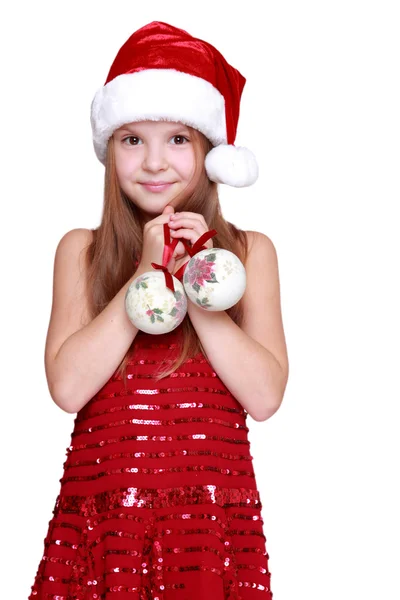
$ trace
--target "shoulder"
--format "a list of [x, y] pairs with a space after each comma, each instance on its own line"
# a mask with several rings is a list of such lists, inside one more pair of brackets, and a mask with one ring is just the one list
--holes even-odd
[[58, 243], [56, 250], [56, 258], [61, 255], [66, 256], [64, 255], [70, 256], [79, 254], [93, 242], [93, 231], [89, 229], [79, 228], [71, 230], [64, 234]]
[[57, 282], [61, 279], [68, 279], [77, 275], [76, 273], [81, 274], [86, 272], [87, 264], [86, 258], [87, 254], [86, 250], [90, 245], [93, 239], [93, 231], [89, 229], [78, 228], [69, 231], [63, 235], [58, 244], [55, 252], [54, 263], [54, 276]]
[[245, 231], [248, 243], [248, 255], [246, 263], [246, 268], [249, 263], [258, 263], [261, 261], [269, 260], [276, 261], [277, 257], [276, 249], [270, 237], [263, 233], [262, 232], [250, 230], [251, 231]]
[[58, 247], [83, 247], [88, 245], [92, 242], [93, 238], [93, 231], [90, 229], [81, 228], [77, 228], [69, 231], [63, 235], [58, 244]]
[[66, 308], [69, 302], [79, 317], [82, 313], [87, 320], [89, 314], [86, 284], [87, 270], [86, 250], [89, 246], [93, 238], [93, 231], [88, 229], [79, 228], [71, 230], [64, 234], [58, 244], [55, 255], [54, 262], [53, 285], [53, 312], [57, 312], [60, 308], [67, 314], [69, 309]]

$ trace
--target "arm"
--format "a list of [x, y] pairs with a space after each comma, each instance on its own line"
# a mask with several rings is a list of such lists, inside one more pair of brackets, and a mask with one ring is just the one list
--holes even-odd
[[91, 230], [77, 229], [69, 232], [63, 237], [57, 248], [54, 267], [53, 292], [53, 302], [45, 349], [45, 368], [50, 393], [55, 403], [63, 410], [69, 413], [78, 412], [108, 380], [118, 367], [139, 330], [131, 322], [126, 314], [124, 300], [126, 292], [132, 280], [147, 269], [140, 267], [99, 315], [89, 322], [86, 295], [84, 286], [85, 276], [85, 262], [82, 258], [83, 252], [90, 242]]
[[244, 317], [242, 329], [235, 323], [225, 311], [213, 312], [202, 309], [192, 302], [188, 301], [188, 314], [211, 364], [229, 390], [256, 421], [266, 420], [277, 411], [282, 401], [288, 377], [288, 362], [280, 309], [278, 268], [275, 248], [269, 238], [257, 232], [246, 232], [251, 234], [252, 246], [245, 266], [247, 279], [246, 291], [243, 297], [244, 307]]

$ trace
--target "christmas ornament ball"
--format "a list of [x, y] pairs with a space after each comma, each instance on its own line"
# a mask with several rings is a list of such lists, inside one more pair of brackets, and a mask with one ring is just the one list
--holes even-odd
[[174, 292], [167, 287], [164, 272], [160, 271], [149, 271], [140, 275], [132, 281], [125, 295], [125, 308], [130, 321], [139, 329], [150, 334], [161, 334], [169, 332], [179, 326], [187, 312], [187, 299], [181, 282], [172, 275], [175, 290]]
[[235, 254], [225, 249], [217, 248], [201, 250], [191, 258], [184, 271], [183, 282], [186, 294], [190, 300], [205, 310], [214, 311], [226, 310], [238, 302], [243, 295], [246, 287], [246, 274], [245, 267]]

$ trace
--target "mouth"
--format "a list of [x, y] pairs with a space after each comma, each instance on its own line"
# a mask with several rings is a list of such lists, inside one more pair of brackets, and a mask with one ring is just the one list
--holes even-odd
[[173, 185], [173, 183], [163, 182], [159, 182], [161, 183], [141, 183], [142, 186], [149, 191], [154, 192], [160, 192], [164, 191]]

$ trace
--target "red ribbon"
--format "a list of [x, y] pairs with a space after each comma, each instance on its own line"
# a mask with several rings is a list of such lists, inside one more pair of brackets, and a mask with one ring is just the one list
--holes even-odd
[[166, 266], [171, 258], [174, 250], [179, 240], [175, 238], [171, 243], [170, 238], [170, 231], [168, 223], [164, 223], [163, 227], [164, 235], [164, 245], [162, 261], [162, 265], [152, 262], [151, 264], [153, 268], [162, 270], [164, 272], [166, 285], [173, 293], [175, 290], [172, 276], [169, 272]]
[[[213, 229], [203, 233], [191, 248], [187, 241], [182, 239], [182, 243], [183, 243], [188, 253], [191, 258], [196, 254], [202, 250], [207, 249], [207, 247], [203, 245], [207, 240], [217, 235], [217, 230]], [[177, 273], [173, 275], [181, 281], [183, 276], [184, 271], [190, 259], [177, 271]]]
[[[153, 262], [151, 264], [153, 268], [161, 270], [164, 272], [166, 285], [173, 293], [175, 291], [172, 274], [168, 270], [166, 265], [167, 265], [171, 258], [174, 250], [179, 241], [180, 240], [176, 238], [171, 241], [170, 236], [170, 229], [167, 222], [163, 224], [164, 237], [164, 245], [162, 263], [161, 265]], [[182, 239], [182, 242], [186, 249], [190, 257], [192, 257], [202, 250], [207, 249], [203, 244], [209, 239], [217, 234], [217, 230], [213, 229], [202, 234], [192, 247], [186, 240]], [[189, 261], [188, 261], [173, 275], [181, 282], [185, 268]]]

